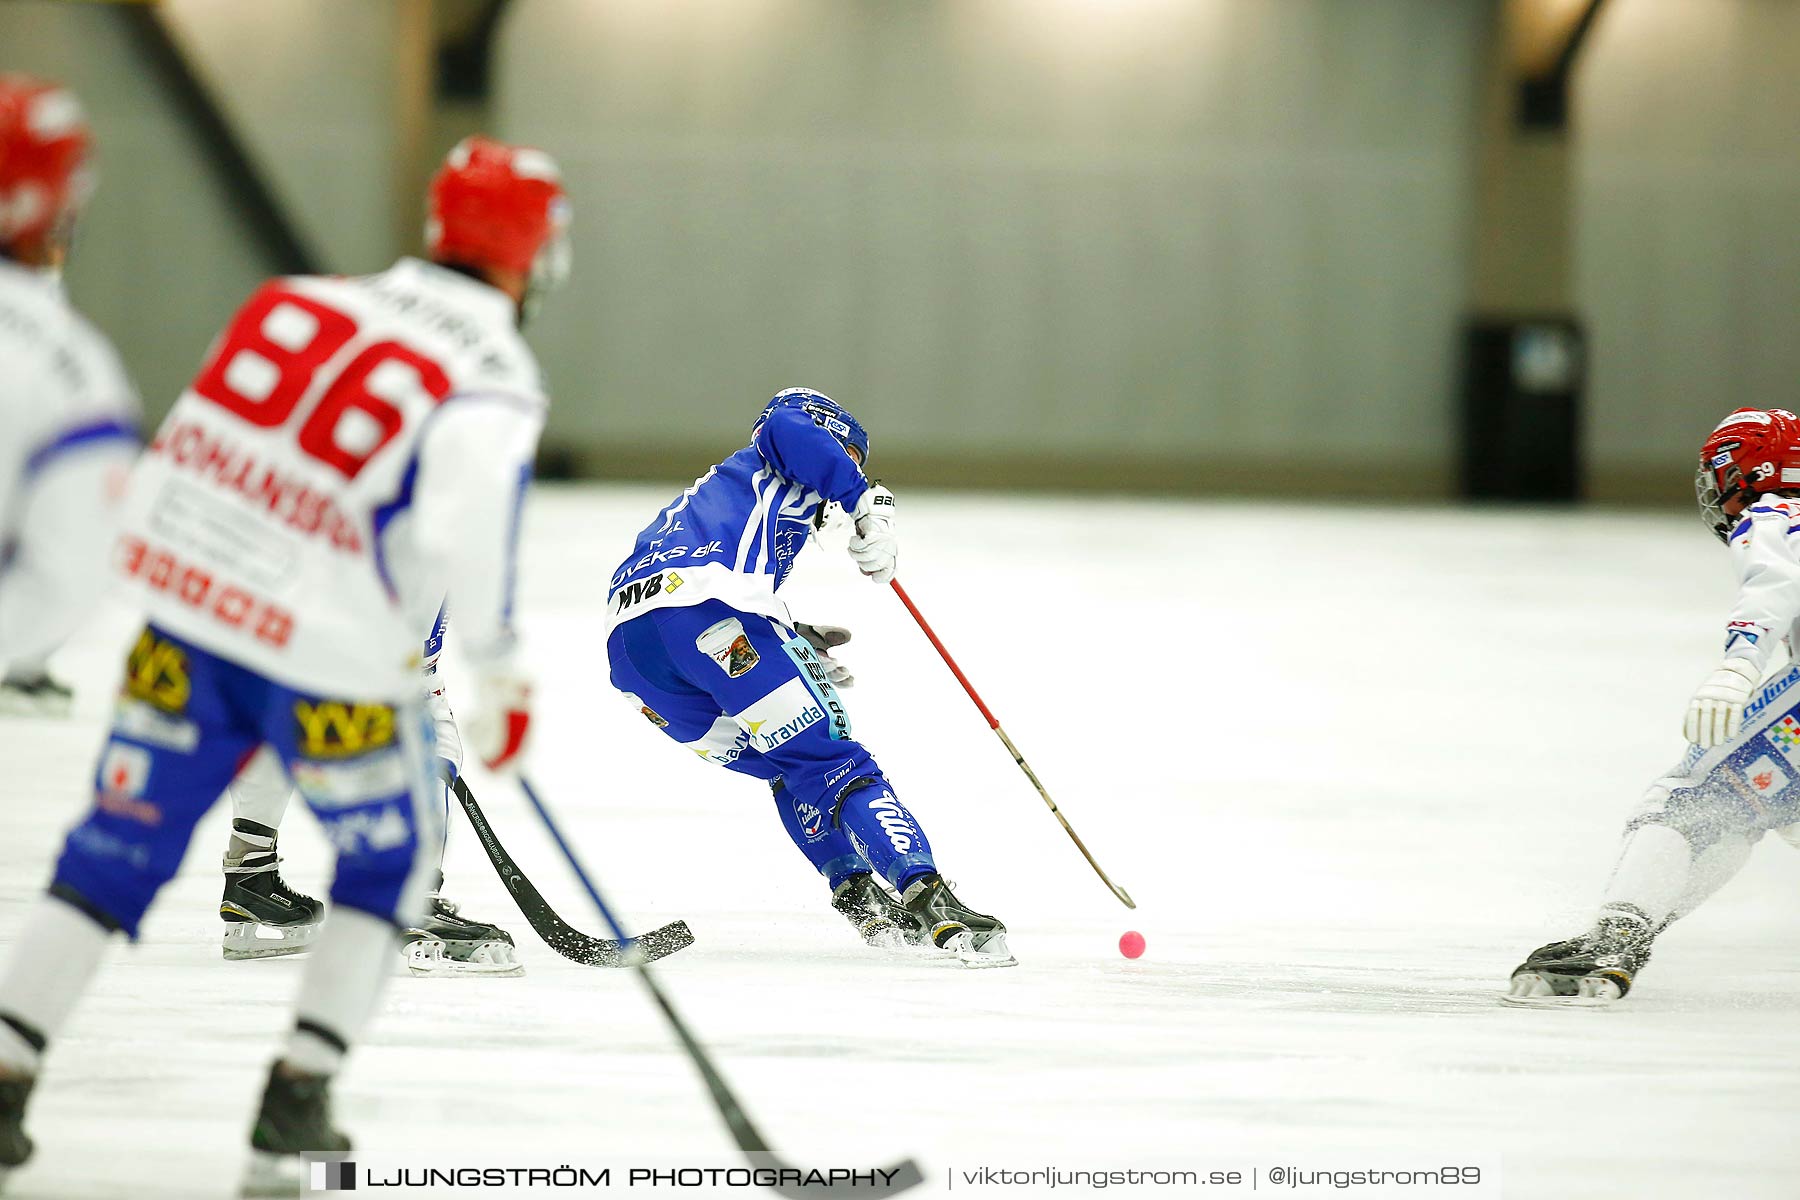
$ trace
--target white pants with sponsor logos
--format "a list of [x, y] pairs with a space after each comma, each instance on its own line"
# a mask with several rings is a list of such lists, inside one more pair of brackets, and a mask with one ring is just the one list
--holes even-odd
[[1793, 668], [1769, 681], [1747, 707], [1739, 734], [1730, 742], [1707, 752], [1692, 746], [1681, 762], [1653, 783], [1627, 829], [1623, 851], [1603, 897], [1603, 909], [1640, 913], [1659, 928], [1691, 912], [1739, 871], [1761, 836], [1772, 830], [1800, 848], [1800, 668]]

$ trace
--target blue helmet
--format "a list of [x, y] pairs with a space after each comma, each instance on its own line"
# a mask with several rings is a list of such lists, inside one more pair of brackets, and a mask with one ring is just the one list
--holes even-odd
[[754, 423], [759, 426], [776, 411], [782, 409], [798, 409], [806, 413], [814, 423], [829, 432], [846, 448], [854, 447], [860, 459], [866, 463], [869, 455], [869, 437], [855, 417], [823, 393], [809, 388], [795, 387], [776, 393]]

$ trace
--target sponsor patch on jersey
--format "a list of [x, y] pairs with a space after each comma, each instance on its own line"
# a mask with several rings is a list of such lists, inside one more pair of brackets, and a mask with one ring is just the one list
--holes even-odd
[[1800, 749], [1800, 720], [1791, 713], [1782, 717], [1765, 731], [1768, 738], [1775, 748], [1791, 761]]
[[830, 717], [830, 736], [836, 740], [849, 740], [852, 735], [848, 712], [815, 649], [802, 636], [798, 635], [784, 644], [783, 649], [799, 670], [801, 678], [822, 710]]
[[907, 813], [890, 791], [882, 788], [875, 797], [867, 802], [867, 807], [874, 815], [896, 853], [905, 854], [911, 851], [918, 834]]
[[296, 700], [293, 707], [298, 733], [297, 742], [300, 757], [311, 759], [346, 758], [379, 750], [391, 745], [395, 738], [395, 710], [384, 704], [327, 700], [316, 701]]
[[665, 729], [669, 728], [669, 722], [654, 710], [647, 705], [640, 705], [640, 713], [651, 723], [658, 728]]
[[622, 613], [632, 606], [657, 595], [676, 592], [686, 582], [676, 571], [660, 572], [623, 586], [614, 594], [612, 602], [615, 613]]
[[169, 714], [180, 714], [192, 696], [188, 657], [181, 647], [165, 639], [159, 638], [146, 629], [142, 631], [128, 656], [125, 689], [127, 696]]
[[826, 822], [825, 814], [817, 806], [807, 802], [795, 800], [794, 809], [800, 827], [808, 842], [815, 841], [824, 834]]
[[711, 658], [731, 678], [741, 678], [759, 664], [760, 656], [751, 643], [739, 619], [727, 618], [709, 627], [696, 638], [696, 647]]
[[141, 796], [147, 784], [151, 767], [150, 751], [142, 747], [115, 741], [109, 744], [99, 772], [99, 778], [103, 790], [125, 796]]
[[1772, 758], [1765, 755], [1756, 759], [1743, 768], [1744, 777], [1752, 789], [1763, 795], [1771, 795], [1781, 791], [1789, 784], [1790, 777], [1778, 767]]
[[388, 798], [407, 790], [407, 778], [404, 759], [399, 750], [389, 750], [382, 753], [367, 755], [346, 761], [295, 761], [290, 768], [294, 784], [312, 804], [333, 807], [343, 807]]
[[173, 713], [167, 713], [142, 700], [127, 697], [121, 699], [115, 707], [112, 729], [116, 733], [150, 745], [183, 753], [192, 753], [199, 743], [199, 727], [192, 721]]
[[152, 761], [151, 752], [143, 747], [115, 741], [109, 744], [99, 767], [96, 804], [101, 810], [148, 825], [160, 825], [162, 813], [157, 806], [145, 802], [142, 797], [150, 776]]
[[1789, 688], [1800, 681], [1800, 665], [1791, 669], [1781, 676], [1766, 683], [1758, 694], [1744, 709], [1742, 719], [1746, 722], [1778, 698]]
[[750, 744], [759, 750], [766, 752], [780, 747], [812, 726], [826, 720], [826, 713], [801, 679], [790, 679], [737, 714], [734, 720], [749, 734]]
[[729, 766], [737, 760], [749, 743], [751, 735], [730, 716], [719, 716], [705, 735], [685, 745], [703, 759], [721, 766]]
[[322, 815], [321, 824], [328, 838], [340, 854], [353, 855], [365, 851], [380, 852], [406, 845], [414, 835], [412, 823], [399, 804], [391, 802], [386, 804]]

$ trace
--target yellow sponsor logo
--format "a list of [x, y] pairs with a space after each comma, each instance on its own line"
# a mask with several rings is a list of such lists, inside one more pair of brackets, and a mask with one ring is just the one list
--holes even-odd
[[140, 635], [128, 657], [125, 687], [127, 695], [166, 712], [179, 713], [185, 708], [191, 696], [191, 682], [185, 653], [172, 643], [156, 638], [146, 629]]
[[300, 732], [300, 753], [303, 757], [316, 758], [346, 757], [366, 753], [392, 744], [395, 737], [395, 713], [392, 707], [381, 704], [332, 701], [310, 702], [301, 700], [295, 702], [294, 709]]

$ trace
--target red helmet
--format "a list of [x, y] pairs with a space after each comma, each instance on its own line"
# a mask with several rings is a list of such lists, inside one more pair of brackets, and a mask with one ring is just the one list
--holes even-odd
[[498, 268], [527, 274], [534, 292], [559, 286], [569, 269], [569, 253], [566, 235], [569, 209], [555, 161], [543, 150], [511, 146], [479, 135], [463, 139], [452, 149], [430, 184], [427, 246], [433, 260], [480, 268]]
[[32, 248], [63, 230], [92, 190], [92, 173], [87, 164], [91, 140], [85, 116], [75, 94], [55, 84], [22, 74], [0, 73], [0, 247]]
[[1695, 491], [1703, 518], [1721, 539], [1727, 541], [1741, 511], [1759, 495], [1800, 488], [1800, 416], [1783, 409], [1762, 410], [1740, 407], [1717, 426], [1701, 448]]

